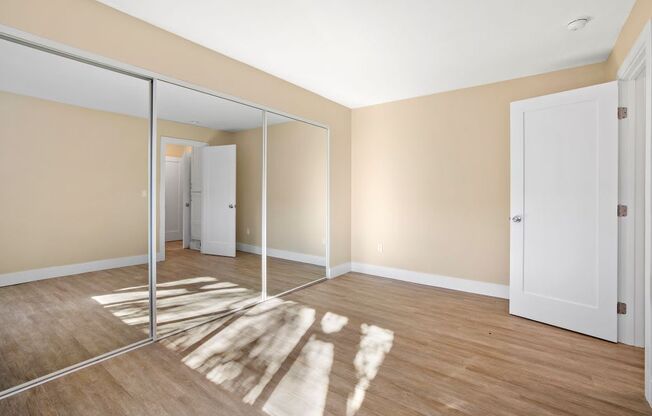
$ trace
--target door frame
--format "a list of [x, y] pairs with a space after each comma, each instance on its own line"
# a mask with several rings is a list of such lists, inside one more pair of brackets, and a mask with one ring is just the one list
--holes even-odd
[[165, 261], [165, 176], [166, 145], [171, 144], [194, 147], [203, 147], [208, 146], [208, 143], [196, 140], [179, 138], [167, 136], [160, 136], [159, 157], [159, 222], [158, 245], [159, 250], [157, 254], [157, 261]]
[[[167, 174], [167, 162], [174, 162], [179, 165], [178, 170], [179, 170], [178, 175], [178, 180], [181, 181], [181, 161], [182, 157], [170, 156], [165, 155], [165, 162], [166, 166], [162, 170], [163, 173]], [[179, 204], [179, 217], [181, 218], [180, 225], [181, 228], [180, 233], [183, 238], [183, 197], [184, 197], [183, 193], [183, 189], [180, 188], [178, 206]], [[164, 226], [165, 235], [163, 236], [167, 243], [167, 231]], [[166, 210], [167, 212], [167, 208], [163, 208]]]
[[[639, 321], [644, 327], [645, 371], [645, 395], [648, 402], [652, 404], [652, 305], [651, 297], [652, 267], [652, 193], [650, 188], [652, 184], [652, 47], [652, 21], [648, 21], [620, 67], [617, 74], [618, 81], [634, 81], [644, 70], [646, 75], [645, 96], [646, 107], [645, 120], [645, 145], [644, 192], [645, 205], [644, 220], [645, 224], [644, 239], [644, 266], [643, 281], [644, 320], [637, 316], [636, 311], [642, 309], [636, 307], [628, 308], [628, 314], [623, 317], [632, 329], [636, 326], [627, 320]], [[637, 282], [634, 274], [630, 273], [622, 277], [622, 285], [632, 287], [636, 287]], [[633, 107], [635, 106], [635, 96], [624, 91], [622, 104]], [[634, 135], [634, 129], [626, 129], [623, 133], [629, 135]], [[636, 296], [630, 296], [629, 302], [636, 302]], [[628, 317], [630, 309], [633, 313]]]

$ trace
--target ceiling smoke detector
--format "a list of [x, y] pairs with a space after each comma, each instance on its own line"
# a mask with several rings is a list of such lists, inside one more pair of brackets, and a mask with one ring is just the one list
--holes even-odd
[[585, 17], [581, 17], [583, 18], [578, 18], [574, 20], [573, 20], [567, 24], [567, 27], [569, 31], [577, 31], [582, 29], [586, 26], [590, 19], [591, 18]]

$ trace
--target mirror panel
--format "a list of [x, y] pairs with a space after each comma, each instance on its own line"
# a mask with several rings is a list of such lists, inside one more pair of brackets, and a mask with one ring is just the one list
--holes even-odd
[[158, 252], [164, 247], [165, 259], [157, 264], [157, 335], [163, 336], [207, 321], [226, 312], [258, 302], [261, 298], [262, 273], [261, 268], [262, 156], [263, 152], [262, 111], [242, 104], [165, 82], [159, 82], [157, 90], [158, 104], [157, 134], [159, 138], [159, 231]]
[[267, 267], [267, 296], [273, 296], [326, 277], [327, 208], [327, 169], [328, 137], [327, 130], [316, 126], [268, 112], [267, 121]]
[[8, 41], [0, 40], [0, 145], [0, 201], [0, 358], [0, 392], [149, 338], [148, 235], [148, 184], [149, 104], [150, 82]]

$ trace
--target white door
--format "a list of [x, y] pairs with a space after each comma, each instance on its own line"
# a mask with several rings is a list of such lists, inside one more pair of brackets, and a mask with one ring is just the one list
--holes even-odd
[[174, 241], [182, 239], [182, 198], [180, 162], [179, 158], [167, 156], [165, 162], [165, 241]]
[[516, 315], [612, 341], [617, 341], [617, 283], [618, 223], [617, 219], [618, 189], [618, 122], [617, 118], [618, 92], [617, 81], [599, 85], [516, 102], [511, 104], [511, 188], [510, 313]]
[[190, 207], [191, 200], [190, 181], [191, 158], [190, 154], [187, 152], [183, 154], [180, 162], [181, 176], [182, 206], [182, 248], [188, 248], [190, 244], [190, 238], [191, 234], [190, 229], [190, 222], [191, 218]]
[[236, 211], [235, 207], [236, 201], [236, 145], [228, 145], [224, 146], [210, 146], [202, 149], [202, 182], [201, 253], [234, 257], [236, 245]]

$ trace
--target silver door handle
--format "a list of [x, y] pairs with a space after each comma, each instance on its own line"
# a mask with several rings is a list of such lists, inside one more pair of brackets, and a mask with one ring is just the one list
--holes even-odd
[[231, 209], [235, 207], [235, 205], [233, 204], [229, 204], [229, 208], [231, 208]]
[[520, 223], [522, 221], [522, 217], [518, 215], [515, 216], [511, 218], [512, 222], [516, 223]]

